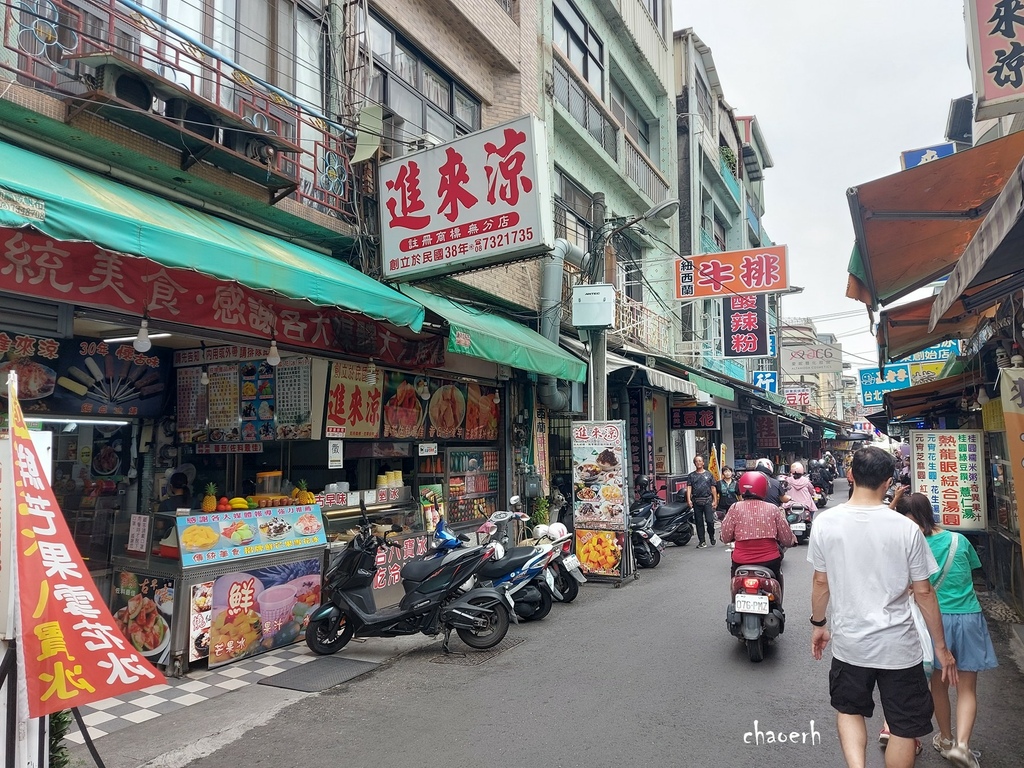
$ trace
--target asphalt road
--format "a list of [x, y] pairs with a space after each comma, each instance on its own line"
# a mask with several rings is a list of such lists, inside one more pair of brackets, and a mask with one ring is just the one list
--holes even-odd
[[[785, 562], [788, 627], [760, 664], [751, 664], [742, 645], [728, 634], [724, 624], [729, 554], [722, 545], [698, 551], [692, 546], [667, 548], [661, 566], [618, 589], [606, 584], [587, 584], [575, 604], [557, 605], [544, 621], [511, 628], [510, 635], [525, 641], [478, 666], [434, 663], [440, 644], [428, 645], [352, 682], [290, 704], [234, 742], [190, 764], [198, 768], [318, 765], [449, 767], [453, 766], [560, 766], [566, 768], [614, 768], [645, 765], [802, 767], [843, 765], [827, 690], [828, 661], [815, 662], [810, 655], [809, 597], [811, 573], [804, 546], [790, 551]], [[1024, 753], [1024, 677], [1011, 655], [1006, 626], [992, 625], [1002, 667], [981, 677], [979, 718], [974, 740], [986, 768], [1021, 766]], [[755, 744], [757, 731], [786, 734], [786, 744]], [[929, 745], [917, 765], [948, 765]], [[868, 766], [883, 766], [883, 752], [870, 745]], [[881, 722], [880, 708], [870, 725], [876, 734]], [[800, 743], [787, 743], [795, 731]]]

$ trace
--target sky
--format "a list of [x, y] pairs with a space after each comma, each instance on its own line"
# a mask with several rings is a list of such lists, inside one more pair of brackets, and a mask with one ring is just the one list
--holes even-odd
[[[755, 114], [775, 165], [765, 171], [763, 225], [775, 243], [789, 245], [791, 284], [804, 287], [804, 293], [784, 298], [784, 317], [814, 317], [819, 331], [836, 334], [853, 369], [868, 367], [878, 354], [863, 304], [845, 298], [847, 266], [855, 235], [845, 192], [849, 187], [900, 171], [900, 152], [943, 142], [950, 100], [971, 93], [963, 0], [768, 0], [672, 0], [674, 29], [691, 28], [711, 50], [727, 102], [738, 116]], [[831, 319], [822, 316], [859, 311], [857, 315]]]

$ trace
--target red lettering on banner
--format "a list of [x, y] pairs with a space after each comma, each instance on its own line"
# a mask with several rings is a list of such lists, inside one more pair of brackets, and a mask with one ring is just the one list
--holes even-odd
[[385, 184], [386, 188], [397, 194], [386, 201], [386, 207], [391, 216], [389, 226], [420, 230], [429, 225], [431, 217], [424, 215], [415, 215], [424, 210], [425, 206], [421, 196], [420, 185], [420, 170], [417, 162], [411, 160], [401, 166], [394, 180], [388, 180]]

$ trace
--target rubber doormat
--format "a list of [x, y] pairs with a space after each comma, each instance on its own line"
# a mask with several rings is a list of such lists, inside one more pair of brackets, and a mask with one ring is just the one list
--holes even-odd
[[477, 666], [502, 653], [522, 643], [525, 638], [510, 638], [506, 637], [499, 644], [488, 650], [476, 651], [465, 646], [459, 647], [449, 655], [442, 654], [428, 660], [433, 663], [462, 665], [467, 666]]
[[306, 692], [319, 692], [335, 686], [371, 671], [380, 664], [340, 657], [324, 657], [258, 681], [259, 684]]

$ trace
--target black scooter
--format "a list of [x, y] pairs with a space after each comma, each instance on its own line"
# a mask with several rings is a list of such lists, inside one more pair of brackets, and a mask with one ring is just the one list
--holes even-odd
[[675, 502], [663, 503], [657, 493], [642, 483], [638, 483], [639, 500], [630, 507], [630, 518], [646, 515], [652, 508], [654, 513], [653, 532], [662, 540], [684, 547], [694, 535], [694, 516], [692, 508], [684, 502]]
[[[474, 588], [461, 595], [460, 587], [475, 576], [495, 555], [494, 545], [462, 548], [468, 537], [456, 537], [441, 518], [434, 533], [434, 552], [405, 564], [401, 570], [405, 595], [399, 605], [377, 610], [372, 591], [377, 551], [382, 547], [402, 545], [374, 534], [364, 511], [364, 524], [325, 573], [325, 597], [321, 606], [312, 612], [305, 634], [306, 643], [313, 652], [322, 655], [334, 654], [354, 637], [393, 637], [422, 633], [431, 636], [444, 632], [443, 651], [448, 654], [450, 634], [454, 628], [462, 641], [471, 648], [482, 650], [494, 647], [506, 636], [513, 604], [510, 596], [492, 588]], [[390, 532], [400, 532], [402, 527], [395, 525]]]

